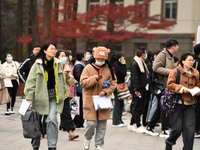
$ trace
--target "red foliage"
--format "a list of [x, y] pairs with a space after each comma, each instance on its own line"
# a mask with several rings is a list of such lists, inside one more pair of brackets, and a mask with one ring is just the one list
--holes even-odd
[[[148, 39], [158, 38], [158, 36], [153, 34], [149, 34], [148, 31], [153, 30], [159, 29], [164, 30], [168, 29], [176, 23], [174, 22], [168, 21], [161, 17], [161, 15], [156, 15], [150, 16], [148, 6], [150, 6], [151, 0], [147, 0], [141, 4], [138, 3], [134, 5], [130, 5], [125, 7], [123, 6], [116, 6], [111, 4], [94, 6], [93, 9], [86, 12], [82, 14], [76, 14], [76, 12], [68, 9], [68, 10], [52, 8], [52, 12], [55, 13], [59, 12], [67, 15], [68, 16], [76, 16], [77, 19], [68, 18], [67, 20], [62, 20], [56, 21], [52, 19], [51, 24], [51, 36], [49, 40], [51, 40], [57, 43], [61, 43], [65, 44], [71, 42], [71, 38], [73, 38], [98, 42], [121, 42], [130, 39], [134, 37], [140, 36], [144, 38], [150, 38]], [[24, 43], [31, 42], [32, 36], [28, 35], [17, 40]], [[76, 0], [65, 0], [65, 4], [72, 6], [78, 1]], [[112, 22], [111, 26], [113, 26], [112, 32], [107, 30], [107, 22]], [[43, 18], [42, 15], [38, 15], [38, 19], [41, 26]], [[42, 35], [42, 28], [40, 25], [40, 35]], [[59, 0], [54, 0], [54, 2], [59, 3]]]

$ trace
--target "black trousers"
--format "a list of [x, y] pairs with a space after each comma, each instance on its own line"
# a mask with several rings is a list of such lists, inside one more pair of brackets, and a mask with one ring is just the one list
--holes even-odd
[[113, 125], [125, 124], [124, 123], [122, 120], [122, 115], [124, 104], [124, 100], [119, 100], [117, 94], [117, 90], [115, 90], [114, 93], [115, 99], [114, 99], [113, 114]]
[[169, 114], [165, 114], [167, 113], [162, 109], [160, 101], [161, 95], [156, 96], [158, 97], [158, 102], [157, 107], [153, 115], [151, 120], [148, 124], [149, 127], [153, 129], [154, 128], [155, 128], [157, 122], [158, 122], [160, 118], [161, 116], [161, 122], [162, 126], [161, 129], [164, 130], [168, 130], [169, 126], [169, 121], [168, 117], [169, 119]]
[[141, 122], [140, 118], [142, 114], [143, 115], [142, 122], [145, 127], [147, 125], [146, 120], [148, 105], [149, 100], [148, 97], [148, 93], [145, 89], [140, 91], [141, 95], [141, 98], [140, 98], [136, 95], [134, 94], [136, 93], [133, 93], [132, 112], [131, 110], [132, 116], [130, 125], [133, 125], [135, 122], [138, 128], [139, 127], [141, 126], [140, 120]]
[[61, 122], [60, 127], [61, 127], [68, 132], [69, 132], [69, 130], [75, 131], [73, 130], [75, 130], [75, 126], [71, 116], [71, 112], [70, 103], [71, 98], [66, 98], [64, 102], [64, 106], [63, 111], [61, 115]]
[[80, 96], [80, 108], [79, 106], [80, 110], [80, 115], [77, 115], [75, 116], [73, 121], [74, 121], [76, 128], [79, 128], [84, 127], [83, 111], [83, 106], [82, 93], [77, 93], [77, 96]]
[[197, 97], [196, 98], [197, 101], [196, 102], [195, 112], [196, 114], [196, 132], [200, 132], [200, 96], [199, 96]]
[[18, 88], [18, 84], [17, 80], [11, 80], [13, 87], [9, 87], [7, 88], [10, 96], [11, 98], [11, 102], [9, 103], [7, 103], [7, 110], [9, 109], [11, 108], [9, 107], [14, 108], [15, 103], [16, 99], [17, 90]]

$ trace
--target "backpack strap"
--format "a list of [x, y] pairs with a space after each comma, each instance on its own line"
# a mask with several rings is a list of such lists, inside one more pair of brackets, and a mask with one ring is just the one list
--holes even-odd
[[[179, 84], [180, 84], [180, 71], [177, 67], [177, 78], [176, 83]], [[183, 110], [184, 102], [182, 96], [179, 94], [177, 94], [178, 98], [181, 100], [182, 104], [182, 108]]]

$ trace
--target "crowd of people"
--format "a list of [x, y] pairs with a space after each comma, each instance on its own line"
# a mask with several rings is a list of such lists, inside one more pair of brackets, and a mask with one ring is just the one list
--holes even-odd
[[[83, 150], [90, 150], [90, 141], [95, 133], [95, 146], [96, 150], [102, 150], [103, 148], [107, 121], [110, 117], [110, 109], [101, 109], [95, 110], [93, 102], [93, 96], [98, 95], [101, 97], [110, 97], [114, 95], [113, 105], [112, 122], [113, 127], [125, 127], [126, 125], [122, 119], [124, 100], [128, 99], [132, 99], [131, 108], [131, 118], [128, 130], [138, 133], [154, 136], [158, 136], [166, 138], [166, 150], [172, 150], [172, 146], [176, 144], [176, 141], [182, 133], [183, 141], [183, 150], [193, 150], [194, 137], [200, 137], [200, 95], [192, 96], [189, 89], [199, 88], [200, 54], [200, 43], [194, 47], [194, 54], [188, 53], [182, 54], [180, 60], [174, 56], [178, 51], [179, 47], [178, 41], [174, 39], [169, 39], [163, 51], [149, 51], [145, 48], [138, 48], [131, 64], [130, 69], [131, 74], [130, 85], [126, 83], [125, 78], [127, 74], [127, 69], [126, 60], [123, 53], [120, 52], [114, 53], [108, 48], [101, 46], [95, 47], [91, 50], [89, 49], [84, 53], [79, 51], [74, 59], [69, 50], [57, 49], [55, 44], [51, 42], [47, 42], [43, 45], [34, 45], [30, 55], [21, 65], [16, 61], [14, 61], [11, 53], [6, 53], [4, 63], [0, 65], [0, 80], [4, 81], [2, 87], [7, 87], [11, 100], [7, 105], [5, 115], [12, 115], [14, 112], [14, 108], [18, 86], [24, 87], [24, 93], [25, 97], [32, 107], [38, 111], [40, 115], [42, 135], [43, 138], [47, 138], [49, 150], [56, 150], [58, 137], [58, 130], [68, 131], [68, 140], [78, 139], [79, 135], [75, 133], [75, 129], [80, 128], [85, 130], [84, 137]], [[175, 107], [175, 111], [170, 113], [166, 112], [162, 107], [161, 98], [163, 90], [167, 88], [181, 96]], [[71, 112], [70, 100], [75, 96], [79, 96], [79, 113], [72, 117]], [[162, 80], [162, 90], [155, 92], [153, 82], [154, 79]], [[31, 143], [34, 150], [38, 150], [40, 146], [40, 142], [41, 136], [35, 139], [32, 139]], [[161, 132], [159, 133], [154, 129], [161, 122]], [[60, 125], [58, 125], [57, 114], [60, 113]], [[178, 84], [177, 77], [180, 73], [180, 81]], [[110, 51], [112, 53], [110, 58], [109, 56]]]

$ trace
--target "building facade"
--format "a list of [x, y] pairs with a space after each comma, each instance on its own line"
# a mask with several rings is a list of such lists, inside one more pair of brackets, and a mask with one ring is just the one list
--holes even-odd
[[[195, 31], [200, 23], [200, 0], [153, 0], [150, 4], [149, 9], [150, 15], [160, 14], [168, 20], [176, 21], [176, 24], [168, 30], [155, 30], [148, 33], [153, 33], [159, 35], [159, 38], [150, 40], [151, 39], [144, 39], [140, 37], [135, 37], [129, 40], [124, 41], [119, 43], [115, 43], [113, 51], [120, 51], [125, 54], [125, 57], [134, 57], [136, 50], [140, 47], [144, 47], [148, 50], [161, 50], [165, 47], [165, 43], [169, 38], [173, 38], [178, 40], [179, 44], [179, 52], [175, 55], [179, 58], [182, 53], [189, 52], [193, 52], [193, 48], [195, 37]], [[79, 0], [78, 7], [78, 12], [83, 13], [87, 11], [92, 9], [92, 6], [97, 5], [102, 5], [110, 1], [108, 0]], [[126, 6], [131, 5], [145, 1], [146, 0], [116, 0], [116, 5]], [[77, 51], [84, 51], [87, 47], [86, 43], [82, 41], [77, 41]]]

